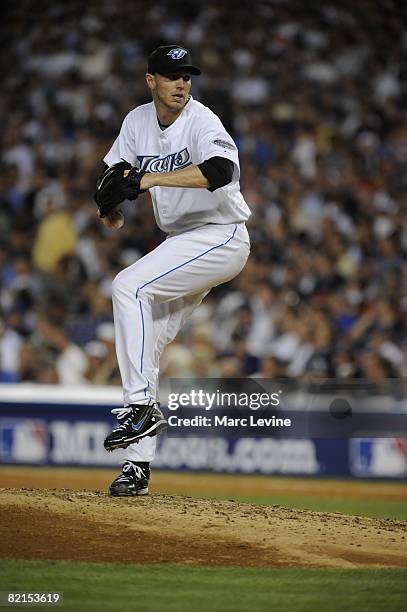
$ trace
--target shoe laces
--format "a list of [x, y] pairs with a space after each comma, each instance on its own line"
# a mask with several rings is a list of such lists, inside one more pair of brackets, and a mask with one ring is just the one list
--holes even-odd
[[133, 407], [129, 406], [121, 408], [115, 408], [111, 410], [111, 413], [115, 415], [118, 420], [122, 420], [128, 415], [130, 416], [133, 412], [133, 410], [137, 410]]
[[[121, 422], [116, 429], [126, 429], [131, 422], [133, 415], [140, 410], [141, 406], [139, 407], [134, 405], [130, 405], [125, 407], [119, 408], [115, 408], [111, 410], [111, 413], [114, 414], [119, 421], [123, 421]], [[154, 404], [157, 405], [157, 403], [152, 400], [148, 405], [149, 406]]]
[[146, 475], [141, 467], [137, 465], [130, 462], [124, 462], [122, 469], [122, 474], [116, 479], [118, 483], [119, 482], [127, 481], [131, 479], [133, 475], [138, 479], [146, 478]]
[[111, 413], [116, 415], [118, 420], [119, 420], [119, 424], [113, 429], [116, 431], [120, 431], [128, 429], [132, 422], [134, 417], [135, 413], [139, 411], [139, 407], [127, 406], [129, 407], [112, 409]]

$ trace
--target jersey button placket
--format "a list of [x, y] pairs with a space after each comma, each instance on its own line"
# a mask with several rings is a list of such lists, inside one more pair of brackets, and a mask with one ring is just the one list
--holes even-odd
[[[160, 155], [163, 159], [169, 154], [168, 145], [168, 140], [165, 134], [161, 134], [160, 139]], [[167, 190], [163, 190], [161, 195], [161, 199], [162, 205], [161, 203], [160, 211], [163, 217], [167, 217], [168, 205], [168, 199]]]

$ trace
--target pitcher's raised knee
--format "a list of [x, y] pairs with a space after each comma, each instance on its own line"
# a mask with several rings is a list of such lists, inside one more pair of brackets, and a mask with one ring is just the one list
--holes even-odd
[[126, 295], [130, 295], [142, 299], [149, 299], [149, 292], [143, 289], [149, 281], [145, 279], [145, 275], [141, 274], [141, 265], [139, 270], [136, 264], [117, 274], [112, 283], [112, 292], [113, 296]]
[[137, 275], [134, 270], [125, 269], [117, 274], [112, 283], [112, 295], [127, 294], [135, 294], [138, 288], [142, 283], [141, 279]]

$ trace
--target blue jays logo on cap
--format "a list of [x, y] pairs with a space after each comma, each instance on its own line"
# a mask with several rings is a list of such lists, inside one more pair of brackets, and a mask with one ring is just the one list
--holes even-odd
[[169, 56], [173, 59], [176, 60], [178, 60], [184, 57], [187, 53], [188, 52], [184, 49], [180, 48], [173, 48], [175, 49], [171, 49], [167, 54]]

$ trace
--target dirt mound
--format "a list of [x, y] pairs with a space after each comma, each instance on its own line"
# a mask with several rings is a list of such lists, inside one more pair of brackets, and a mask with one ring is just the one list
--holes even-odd
[[61, 489], [40, 490], [28, 489], [0, 489], [0, 553], [2, 557], [33, 559], [71, 560], [128, 563], [174, 563], [194, 565], [209, 565], [259, 567], [345, 567], [368, 566], [407, 567], [406, 542], [407, 522], [387, 519], [375, 519], [297, 510], [275, 506], [261, 506], [231, 501], [206, 500], [180, 496], [157, 494], [142, 498], [109, 498], [104, 492]]
[[[154, 490], [162, 493], [188, 495], [192, 494], [198, 497], [215, 497], [219, 494], [233, 498], [240, 495], [259, 496], [283, 495], [327, 499], [354, 499], [365, 500], [370, 499], [399, 500], [407, 502], [407, 482], [382, 482], [354, 480], [337, 480], [256, 475], [201, 473], [162, 471], [154, 469], [150, 486]], [[0, 471], [0, 488], [28, 488], [47, 489], [60, 488], [96, 490], [106, 490], [109, 484], [117, 475], [118, 469], [88, 468], [1, 466]]]

